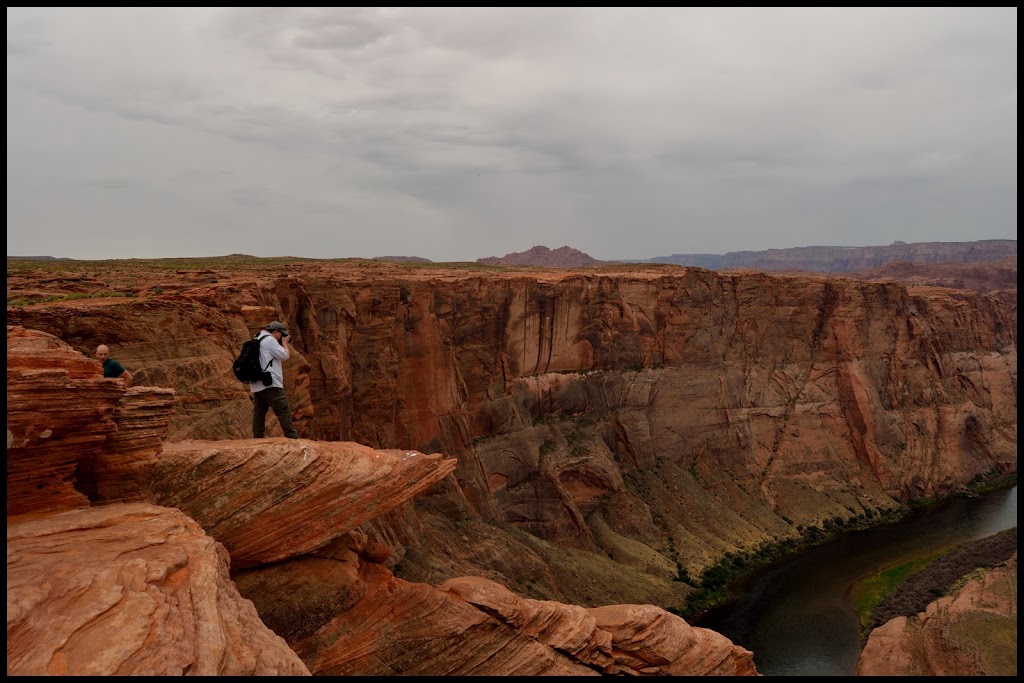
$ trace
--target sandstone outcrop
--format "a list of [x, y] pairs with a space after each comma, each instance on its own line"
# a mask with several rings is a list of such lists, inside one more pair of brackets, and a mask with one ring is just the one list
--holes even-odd
[[242, 598], [229, 577], [226, 552], [193, 521], [179, 511], [145, 504], [117, 504], [36, 516], [7, 518], [7, 674], [93, 676], [124, 675], [309, 675], [307, 667], [279, 636], [264, 627], [251, 602]]
[[869, 270], [896, 261], [930, 264], [988, 262], [1016, 258], [1016, 240], [1001, 240], [995, 239], [966, 242], [922, 242], [912, 243], [898, 242], [885, 246], [847, 247], [841, 246], [815, 246], [734, 252], [723, 254], [678, 254], [650, 259], [650, 263], [663, 263], [714, 269], [746, 268], [767, 271], [806, 271], [828, 273], [842, 273]]
[[[125, 392], [124, 381], [117, 379], [104, 379], [100, 362], [85, 356], [54, 336], [39, 331], [7, 326], [7, 516], [35, 510], [55, 510], [89, 506], [86, 493], [76, 488], [77, 471], [81, 463], [92, 462], [105, 449], [109, 437], [115, 437], [118, 426], [113, 416]], [[123, 444], [122, 451], [146, 451], [147, 444]]]
[[608, 263], [594, 258], [585, 253], [573, 248], [565, 246], [553, 250], [539, 244], [524, 252], [510, 253], [502, 257], [488, 257], [476, 259], [477, 263], [485, 265], [522, 265], [544, 267], [569, 268], [575, 268], [600, 265]]
[[[442, 589], [397, 579], [385, 566], [392, 548], [356, 529], [394, 513], [453, 472], [456, 461], [408, 450], [376, 450], [353, 443], [284, 439], [161, 442], [174, 403], [174, 390], [137, 386], [124, 392], [123, 383], [96, 378], [97, 365], [45, 333], [9, 326], [8, 363], [21, 389], [12, 405], [18, 418], [8, 440], [39, 459], [42, 475], [8, 477], [8, 497], [19, 499], [23, 514], [8, 517], [8, 675], [278, 675], [353, 674], [596, 675], [600, 673], [756, 675], [751, 654], [718, 635], [688, 626], [682, 619], [649, 605], [620, 605], [594, 611], [593, 619], [580, 607], [520, 599], [504, 587], [481, 578], [462, 579]], [[121, 400], [90, 416], [103, 425], [80, 460], [58, 443], [83, 427], [78, 413], [54, 411], [85, 391], [114, 385]], [[46, 442], [36, 444], [29, 415], [45, 415], [61, 458], [50, 458]], [[35, 484], [61, 477], [62, 495], [28, 495]], [[175, 508], [119, 501], [156, 499]], [[42, 393], [28, 384], [39, 377], [49, 378]]]
[[868, 676], [1012, 676], [1017, 674], [1017, 553], [1006, 564], [992, 569], [981, 569], [972, 574], [952, 593], [929, 604], [926, 610], [913, 617], [897, 617], [872, 631], [858, 661], [857, 674]]
[[689, 626], [683, 619], [650, 605], [618, 605], [589, 610], [556, 602], [524, 600], [497, 583], [475, 577], [452, 580], [437, 588], [396, 579], [385, 568], [349, 557], [346, 588], [357, 597], [345, 612], [317, 627], [312, 636], [296, 631], [294, 646], [314, 674], [325, 675], [633, 675], [756, 675], [751, 653], [713, 632]]
[[927, 264], [913, 263], [906, 261], [895, 261], [881, 267], [864, 272], [851, 273], [850, 276], [877, 282], [897, 282], [918, 287], [943, 287], [957, 289], [967, 289], [981, 293], [997, 292], [1001, 290], [1017, 290], [1017, 266], [1015, 257], [1004, 261], [996, 261], [985, 263], [961, 263]]
[[447, 581], [440, 589], [469, 603], [544, 644], [604, 673], [636, 675], [643, 674], [666, 675], [755, 675], [751, 652], [735, 645], [719, 634], [707, 629], [690, 627], [683, 619], [651, 605], [615, 605], [586, 609], [548, 601], [524, 600], [494, 582], [476, 578], [461, 578]]
[[153, 490], [160, 504], [181, 509], [200, 523], [205, 530], [228, 548], [234, 568], [275, 562], [316, 550], [366, 522], [402, 506], [454, 471], [456, 461], [437, 454], [427, 455], [414, 451], [380, 451], [348, 442], [324, 442], [280, 437], [216, 442], [186, 441], [167, 444], [153, 473]]
[[[982, 473], [1016, 471], [1016, 291], [987, 294], [822, 276], [727, 274], [668, 266], [604, 266], [578, 271], [480, 270], [364, 262], [276, 261], [239, 270], [168, 270], [159, 264], [133, 264], [134, 298], [76, 299], [8, 307], [8, 320], [46, 330], [85, 351], [105, 341], [141, 383], [175, 388], [181, 398], [167, 431], [170, 441], [247, 437], [250, 399], [228, 370], [240, 342], [269, 317], [287, 321], [296, 350], [284, 373], [301, 436], [324, 441], [354, 441], [378, 449], [406, 449], [458, 458], [454, 475], [400, 514], [374, 520], [366, 529], [393, 549], [388, 565], [410, 580], [428, 566], [432, 584], [468, 573], [500, 578], [522, 594], [592, 606], [626, 601], [597, 577], [604, 560], [646, 573], [654, 587], [634, 601], [681, 607], [679, 600], [665, 601], [676, 569], [695, 577], [729, 551], [741, 554], [838, 521], [869, 520], [912, 499], [947, 495]], [[21, 292], [79, 288], [68, 273], [50, 282], [40, 275], [46, 264], [9, 276], [9, 299]], [[462, 544], [453, 523], [487, 525], [493, 552], [449, 556], [434, 549]], [[101, 280], [122, 288], [109, 264], [82, 264], [77, 283]], [[532, 576], [515, 575], [503, 560], [526, 546], [525, 562], [546, 567]], [[165, 331], [190, 330], [179, 342]]]

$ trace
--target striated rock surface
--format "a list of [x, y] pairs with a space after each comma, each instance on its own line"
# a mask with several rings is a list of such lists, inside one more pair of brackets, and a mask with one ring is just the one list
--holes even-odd
[[690, 627], [680, 618], [651, 606], [616, 606], [593, 610], [547, 601], [524, 600], [496, 583], [480, 578], [455, 579], [438, 588], [397, 579], [382, 567], [366, 562], [350, 565], [348, 589], [359, 598], [343, 613], [318, 628], [314, 634], [291, 643], [316, 675], [622, 675], [756, 675], [750, 652], [735, 646], [718, 634]]
[[124, 675], [308, 675], [308, 669], [284, 641], [261, 622], [251, 602], [240, 597], [228, 575], [228, 559], [222, 547], [179, 511], [142, 504], [117, 504], [39, 516], [7, 518], [7, 674], [93, 676]]
[[[85, 350], [104, 340], [143, 383], [176, 388], [181, 398], [167, 431], [170, 440], [246, 437], [249, 432], [250, 399], [227, 370], [239, 344], [271, 311], [289, 325], [297, 351], [285, 369], [286, 387], [303, 436], [448, 455], [459, 460], [452, 478], [406, 509], [372, 523], [376, 539], [387, 541], [400, 576], [435, 583], [468, 573], [500, 579], [522, 594], [589, 605], [646, 601], [678, 609], [680, 601], [663, 599], [680, 567], [694, 577], [729, 552], [741, 554], [838, 523], [863, 523], [916, 498], [947, 495], [983, 473], [1016, 471], [1016, 291], [988, 294], [832, 277], [723, 273], [669, 266], [601, 266], [582, 270], [476, 269], [357, 261], [346, 263], [276, 259], [239, 268], [169, 270], [159, 262], [136, 264], [123, 275], [109, 264], [82, 264], [78, 280], [44, 278], [45, 262], [8, 276], [10, 292], [70, 290], [97, 281], [134, 283], [136, 298], [79, 299], [8, 307], [9, 320], [40, 327]], [[656, 588], [628, 600], [598, 574], [607, 560], [645, 574]], [[464, 533], [454, 521], [491, 540], [481, 552], [459, 551]], [[190, 329], [182, 340], [168, 339], [167, 329]]]
[[745, 268], [773, 271], [793, 270], [832, 273], [860, 271], [879, 267], [895, 261], [930, 264], [999, 261], [1016, 256], [1017, 240], [980, 240], [968, 242], [922, 242], [914, 243], [896, 242], [887, 246], [846, 247], [840, 246], [813, 246], [751, 251], [729, 252], [723, 255], [713, 254], [678, 254], [650, 259], [650, 263], [665, 263], [714, 269]]
[[219, 442], [185, 441], [166, 445], [153, 476], [152, 486], [160, 505], [182, 509], [229, 550], [234, 568], [274, 562], [313, 551], [364, 523], [397, 508], [425, 491], [455, 470], [455, 460], [413, 451], [376, 450], [350, 442], [321, 442], [283, 437]]
[[707, 629], [691, 627], [681, 618], [653, 605], [615, 605], [586, 609], [554, 602], [523, 599], [496, 583], [478, 578], [460, 578], [447, 581], [439, 589], [459, 598], [544, 644], [604, 673], [620, 675], [756, 675], [751, 652], [735, 645], [722, 635]]
[[967, 289], [982, 293], [1017, 289], [1017, 265], [1015, 256], [1011, 259], [981, 263], [959, 263], [929, 264], [913, 263], [906, 261], [895, 261], [875, 269], [860, 273], [851, 273], [852, 277], [879, 282], [898, 282], [913, 286], [944, 287], [959, 289]]
[[1017, 671], [1017, 553], [1001, 567], [979, 570], [968, 576], [961, 586], [950, 594], [931, 603], [924, 612], [912, 617], [897, 617], [872, 631], [858, 661], [857, 674], [868, 676], [1015, 676]]
[[47, 333], [8, 325], [7, 330], [7, 516], [33, 511], [86, 507], [89, 503], [85, 494], [75, 488], [77, 468], [80, 462], [92, 459], [104, 449], [109, 435], [117, 430], [114, 413], [125, 391], [124, 382], [118, 379], [104, 379], [100, 362], [84, 356], [63, 341]]
[[133, 386], [127, 390], [112, 415], [117, 430], [108, 434], [102, 449], [97, 453], [81, 461], [78, 475], [79, 487], [93, 501], [116, 502], [157, 502], [150, 488], [150, 480], [161, 451], [173, 408], [177, 401], [177, 393], [172, 389], [141, 386]]
[[[171, 389], [137, 386], [123, 393], [112, 412], [100, 416], [109, 429], [65, 476], [78, 488], [103, 505], [46, 513], [47, 501], [37, 501], [32, 513], [8, 517], [8, 675], [307, 675], [311, 670], [288, 645], [294, 645], [316, 673], [528, 675], [669, 674], [755, 674], [749, 652], [658, 608], [632, 604], [593, 611], [549, 601], [523, 600], [499, 584], [477, 577], [455, 580], [440, 588], [398, 580], [383, 564], [391, 559], [391, 546], [358, 530], [396, 511], [455, 471], [455, 460], [408, 450], [377, 450], [351, 443], [284, 439], [161, 442], [176, 395]], [[63, 367], [64, 387], [25, 401], [36, 415], [75, 399], [78, 386], [68, 383], [81, 356], [47, 334], [11, 328], [16, 368], [30, 366], [38, 373]], [[49, 414], [57, 434], [68, 433], [60, 414]], [[121, 501], [154, 499], [178, 509]], [[46, 441], [31, 452], [47, 463]], [[525, 571], [544, 569], [518, 558]], [[23, 418], [18, 434], [29, 433]]]

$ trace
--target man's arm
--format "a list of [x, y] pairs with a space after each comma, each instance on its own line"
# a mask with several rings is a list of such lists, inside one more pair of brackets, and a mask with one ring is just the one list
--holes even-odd
[[266, 347], [272, 357], [283, 361], [289, 359], [290, 353], [288, 343], [288, 338], [284, 337], [280, 344], [271, 336], [272, 343], [266, 345]]
[[120, 378], [124, 379], [125, 381], [126, 388], [131, 387], [133, 383], [133, 375], [126, 369], [121, 373]]

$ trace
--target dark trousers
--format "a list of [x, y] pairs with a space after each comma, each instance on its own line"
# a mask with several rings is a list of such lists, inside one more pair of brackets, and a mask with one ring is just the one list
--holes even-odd
[[268, 408], [273, 408], [284, 433], [289, 438], [299, 438], [297, 431], [293, 427], [289, 403], [284, 389], [276, 387], [270, 387], [253, 394], [253, 408], [252, 429], [254, 438], [263, 438], [265, 434], [265, 421]]

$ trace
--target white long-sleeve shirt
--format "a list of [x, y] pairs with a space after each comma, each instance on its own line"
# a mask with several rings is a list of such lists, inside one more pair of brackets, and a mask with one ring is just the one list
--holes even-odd
[[[272, 377], [272, 386], [283, 389], [283, 374], [282, 363], [289, 358], [290, 352], [267, 331], [262, 330], [258, 336], [260, 343], [260, 367], [268, 370]], [[261, 382], [250, 382], [250, 390], [254, 393], [269, 388]]]

